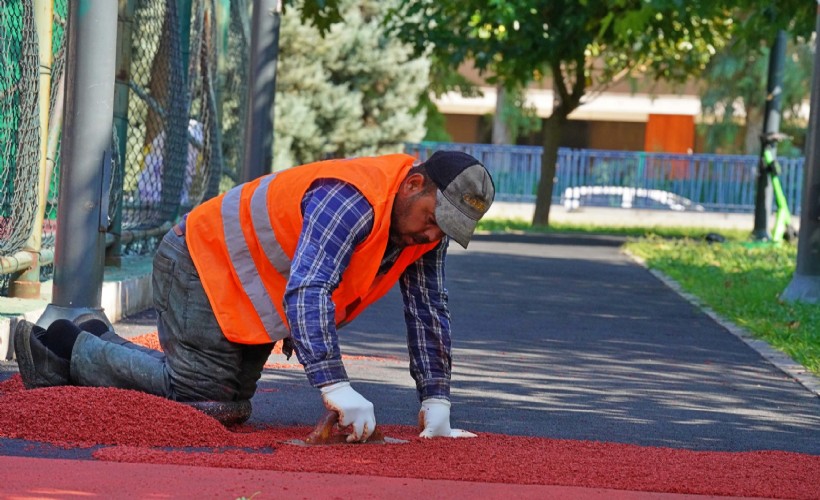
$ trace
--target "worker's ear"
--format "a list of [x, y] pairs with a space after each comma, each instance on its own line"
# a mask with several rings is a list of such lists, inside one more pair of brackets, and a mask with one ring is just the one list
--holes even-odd
[[405, 195], [412, 195], [416, 194], [425, 190], [425, 178], [423, 174], [418, 173], [414, 173], [407, 176], [401, 185], [401, 189]]

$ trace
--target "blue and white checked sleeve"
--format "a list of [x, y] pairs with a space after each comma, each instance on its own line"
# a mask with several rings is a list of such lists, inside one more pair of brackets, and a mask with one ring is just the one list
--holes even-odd
[[[284, 306], [298, 359], [303, 364], [310, 383], [316, 388], [348, 379], [341, 357], [335, 323], [335, 307], [331, 299], [332, 293], [336, 289], [356, 247], [371, 233], [373, 224], [373, 210], [361, 193], [349, 184], [334, 180], [316, 181], [301, 202], [304, 220], [284, 297]], [[416, 383], [420, 399], [436, 396], [449, 398], [451, 362], [450, 320], [444, 283], [444, 262], [448, 241], [446, 237], [440, 244], [406, 269], [399, 280], [404, 303], [411, 374]]]
[[410, 372], [416, 383], [419, 399], [423, 400], [431, 397], [450, 398], [451, 360], [450, 315], [447, 303], [448, 297], [444, 282], [445, 277], [444, 268], [448, 240], [446, 236], [439, 244], [405, 270], [400, 280], [400, 286], [404, 303], [404, 311], [407, 328], [407, 339], [410, 356]]
[[335, 180], [319, 180], [313, 184], [302, 200], [303, 224], [299, 240], [291, 266], [291, 272], [284, 295], [284, 309], [288, 320], [297, 357], [304, 367], [310, 383], [317, 387], [348, 380], [341, 358], [335, 322], [335, 306], [330, 297], [340, 282], [342, 273], [348, 266], [355, 247], [367, 238], [372, 229], [374, 215], [371, 205], [358, 190], [349, 184]]

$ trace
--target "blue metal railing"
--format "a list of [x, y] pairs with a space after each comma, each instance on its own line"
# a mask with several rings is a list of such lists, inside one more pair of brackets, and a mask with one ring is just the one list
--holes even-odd
[[[640, 206], [653, 207], [652, 203], [638, 204], [637, 198], [651, 199], [666, 206], [674, 204], [680, 209], [700, 209], [708, 211], [754, 213], [758, 157], [749, 155], [676, 154], [559, 148], [552, 203], [563, 203], [569, 207], [572, 202], [587, 204], [616, 203], [620, 206]], [[542, 148], [537, 146], [520, 146], [456, 143], [420, 143], [406, 145], [406, 152], [425, 160], [434, 150], [445, 149], [461, 150], [474, 156], [486, 166], [493, 176], [498, 201], [534, 202], [540, 173]], [[799, 214], [801, 202], [804, 158], [778, 158], [781, 165], [781, 182], [792, 214]]]
[[475, 157], [485, 165], [492, 175], [496, 191], [496, 199], [500, 201], [534, 202], [540, 173], [542, 148], [535, 146], [518, 146], [460, 143], [440, 143], [426, 142], [415, 144], [406, 144], [405, 149], [408, 154], [419, 157], [422, 161], [429, 157], [434, 151], [443, 149], [463, 151]]

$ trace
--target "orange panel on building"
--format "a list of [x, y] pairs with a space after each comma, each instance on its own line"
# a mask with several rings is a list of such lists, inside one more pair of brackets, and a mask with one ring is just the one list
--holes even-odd
[[[650, 114], [645, 133], [645, 151], [659, 153], [693, 153], [695, 144], [695, 133], [694, 116], [688, 115], [670, 115]], [[672, 168], [663, 175], [673, 179], [680, 179], [688, 177], [689, 162], [685, 160], [672, 160], [668, 165]]]
[[690, 153], [694, 151], [695, 141], [695, 132], [694, 115], [674, 115], [650, 114], [646, 126], [644, 151], [649, 152], [676, 153]]

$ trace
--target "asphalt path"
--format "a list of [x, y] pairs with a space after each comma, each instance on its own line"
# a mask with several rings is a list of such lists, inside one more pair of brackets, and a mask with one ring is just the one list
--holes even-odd
[[[452, 426], [475, 431], [557, 438], [604, 441], [704, 450], [740, 451], [770, 449], [820, 454], [820, 399], [620, 251], [623, 240], [617, 237], [554, 235], [494, 235], [477, 237], [466, 251], [451, 245], [446, 266], [453, 327]], [[409, 371], [401, 297], [396, 289], [339, 333], [345, 364], [354, 386], [375, 404], [379, 422], [414, 425], [419, 404]], [[254, 420], [286, 424], [315, 422], [323, 410], [316, 391], [309, 386], [301, 370], [266, 370], [254, 401]], [[281, 354], [272, 360], [283, 362]]]
[[[448, 254], [447, 279], [453, 326], [452, 426], [474, 431], [717, 451], [782, 450], [820, 455], [820, 399], [620, 251], [623, 240], [619, 237], [551, 235], [478, 235], [466, 251], [453, 244]], [[374, 403], [380, 423], [414, 425], [418, 409], [415, 387], [409, 375], [401, 297], [396, 289], [338, 333], [346, 367], [354, 387]], [[317, 390], [310, 387], [296, 360], [274, 355], [260, 382], [250, 423], [285, 425], [315, 423], [324, 411]], [[154, 330], [152, 310], [115, 324], [119, 333], [130, 336]]]

